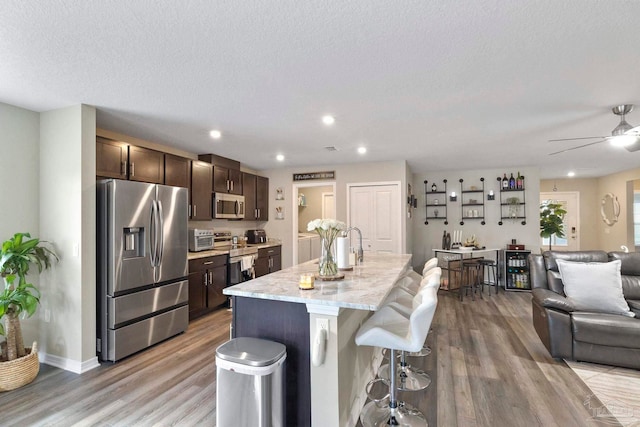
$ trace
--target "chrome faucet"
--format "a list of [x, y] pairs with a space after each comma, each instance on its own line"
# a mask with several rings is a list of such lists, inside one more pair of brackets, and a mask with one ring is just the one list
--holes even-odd
[[344, 232], [345, 236], [347, 235], [353, 230], [357, 231], [359, 236], [359, 248], [357, 254], [357, 259], [358, 263], [362, 263], [363, 261], [363, 253], [362, 238], [362, 234], [360, 230], [356, 227], [350, 227]]

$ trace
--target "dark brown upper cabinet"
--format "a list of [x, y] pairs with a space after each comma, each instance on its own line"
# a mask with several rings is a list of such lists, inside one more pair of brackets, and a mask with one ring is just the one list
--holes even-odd
[[242, 173], [240, 170], [240, 163], [236, 161], [212, 154], [198, 155], [198, 159], [212, 164], [214, 168], [213, 175], [213, 191], [218, 192], [242, 195], [243, 191]]
[[213, 166], [209, 163], [202, 161], [193, 160], [191, 163], [191, 202], [190, 217], [194, 220], [212, 220], [212, 192]]
[[191, 160], [186, 158], [177, 156], [170, 154], [165, 154], [164, 164], [165, 180], [165, 185], [190, 188], [191, 180]]
[[244, 171], [242, 174], [244, 197], [245, 195], [245, 220], [268, 221], [268, 178], [255, 175]]
[[99, 137], [96, 137], [96, 175], [101, 178], [106, 178], [127, 179], [128, 159], [128, 144], [122, 142], [114, 141]]
[[164, 153], [149, 149], [131, 145], [129, 148], [129, 166], [128, 175], [130, 180], [143, 182], [164, 184]]

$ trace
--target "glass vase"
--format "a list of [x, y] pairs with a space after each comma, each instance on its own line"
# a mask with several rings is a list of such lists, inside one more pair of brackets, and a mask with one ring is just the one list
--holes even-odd
[[336, 247], [334, 244], [334, 240], [323, 237], [321, 240], [321, 255], [319, 259], [319, 268], [318, 275], [320, 278], [325, 277], [332, 277], [338, 275], [338, 269], [336, 261]]

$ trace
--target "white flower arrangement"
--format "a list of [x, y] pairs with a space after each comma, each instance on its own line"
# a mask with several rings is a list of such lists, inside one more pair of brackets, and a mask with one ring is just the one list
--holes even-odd
[[316, 231], [321, 237], [325, 237], [325, 234], [331, 234], [335, 233], [337, 235], [341, 231], [346, 229], [346, 223], [333, 219], [316, 219], [309, 222], [307, 226], [307, 231]]
[[331, 276], [338, 273], [337, 265], [333, 257], [332, 250], [333, 240], [344, 230], [346, 230], [346, 223], [333, 219], [316, 219], [309, 222], [307, 226], [307, 231], [315, 231], [322, 239], [322, 244], [323, 254], [319, 262], [319, 268], [320, 276]]

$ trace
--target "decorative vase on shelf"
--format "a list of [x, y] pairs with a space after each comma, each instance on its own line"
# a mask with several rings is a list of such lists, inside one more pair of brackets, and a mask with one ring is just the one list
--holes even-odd
[[307, 231], [315, 231], [321, 238], [321, 255], [319, 259], [318, 278], [330, 278], [338, 275], [338, 268], [336, 260], [336, 248], [334, 244], [335, 239], [342, 231], [346, 229], [346, 224], [340, 221], [333, 219], [316, 219], [309, 222], [307, 227]]

